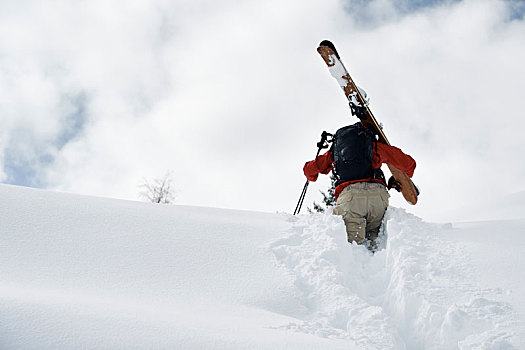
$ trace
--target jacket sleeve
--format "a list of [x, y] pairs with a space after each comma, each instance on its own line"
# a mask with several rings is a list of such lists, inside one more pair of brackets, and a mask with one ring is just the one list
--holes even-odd
[[333, 160], [331, 151], [328, 151], [324, 154], [319, 156], [314, 160], [308, 162], [304, 164], [303, 170], [305, 175], [309, 181], [316, 181], [320, 173], [324, 174], [328, 174], [332, 168], [332, 164]]
[[380, 158], [380, 162], [383, 163], [389, 164], [398, 169], [406, 173], [410, 177], [412, 177], [416, 166], [416, 162], [411, 156], [404, 153], [399, 148], [381, 143], [377, 142], [377, 152]]

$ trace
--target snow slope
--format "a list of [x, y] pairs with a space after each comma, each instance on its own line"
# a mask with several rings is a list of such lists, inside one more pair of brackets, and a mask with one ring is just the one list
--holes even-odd
[[390, 208], [385, 219], [383, 250], [371, 256], [363, 247], [347, 244], [343, 222], [337, 217], [322, 214], [294, 216], [194, 207], [157, 205], [74, 195], [0, 185], [0, 349], [397, 349], [524, 349], [525, 288], [521, 252], [525, 247], [524, 220], [446, 225], [428, 223], [399, 209]]

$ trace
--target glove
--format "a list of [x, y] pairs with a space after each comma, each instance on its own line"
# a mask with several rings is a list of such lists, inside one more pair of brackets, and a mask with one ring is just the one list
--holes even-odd
[[401, 192], [401, 184], [397, 181], [395, 179], [392, 175], [388, 180], [387, 187], [389, 190], [393, 188], [397, 190], [399, 192]]

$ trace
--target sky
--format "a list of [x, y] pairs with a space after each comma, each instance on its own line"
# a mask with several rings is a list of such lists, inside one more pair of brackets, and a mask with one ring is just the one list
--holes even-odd
[[[343, 94], [315, 49], [324, 38], [333, 41], [355, 81], [369, 93], [370, 106], [392, 144], [409, 154], [418, 162], [414, 178], [422, 192], [417, 206], [406, 204], [399, 193], [391, 193], [391, 203], [429, 220], [449, 220], [459, 208], [470, 207], [524, 191], [525, 163], [521, 131], [525, 122], [520, 118], [525, 107], [525, 2], [509, 0], [416, 1], [391, 0], [351, 1], [147, 0], [37, 1], [25, 0], [0, 2], [0, 183], [139, 201], [139, 184], [171, 172], [179, 204], [276, 212], [292, 212], [306, 180], [301, 167], [316, 154], [316, 144], [323, 130], [335, 132], [338, 128], [357, 121], [350, 113]], [[328, 176], [310, 185], [304, 206], [322, 200], [319, 191], [329, 188]]]

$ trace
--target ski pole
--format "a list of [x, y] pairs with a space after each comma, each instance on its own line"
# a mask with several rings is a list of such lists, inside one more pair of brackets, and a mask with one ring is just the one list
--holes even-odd
[[[321, 150], [325, 148], [328, 148], [328, 143], [332, 141], [333, 140], [327, 140], [329, 136], [333, 138], [333, 135], [325, 131], [324, 130], [321, 136], [321, 140], [317, 143], [318, 149], [316, 155], [314, 159], [316, 159], [319, 155]], [[298, 215], [301, 209], [307, 190], [308, 186], [310, 182], [311, 181], [307, 180], [304, 186], [298, 202], [293, 215]]]
[[304, 200], [307, 189], [309, 184], [309, 180], [307, 180], [304, 186], [298, 202], [293, 215], [295, 215], [299, 214], [301, 208]]

